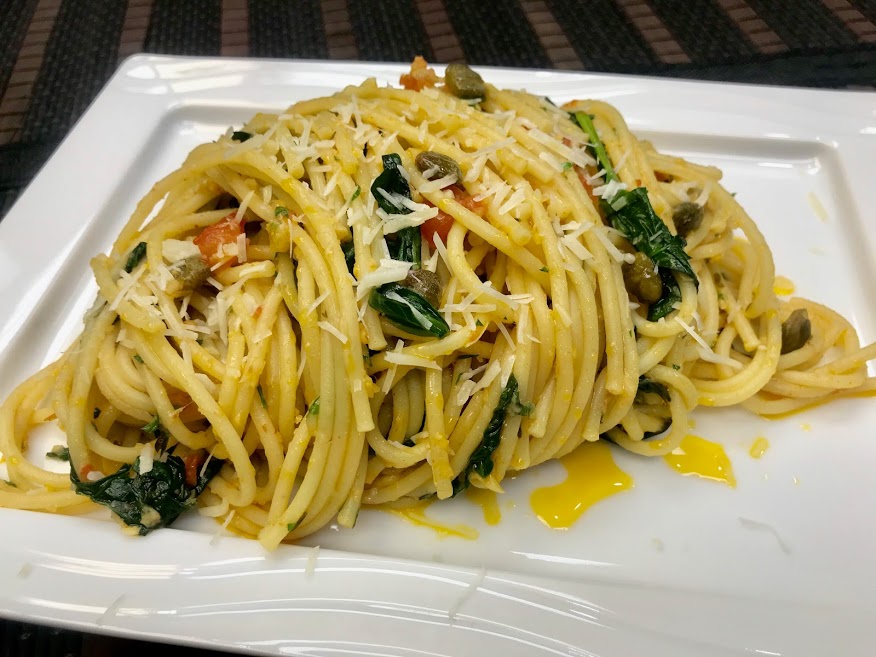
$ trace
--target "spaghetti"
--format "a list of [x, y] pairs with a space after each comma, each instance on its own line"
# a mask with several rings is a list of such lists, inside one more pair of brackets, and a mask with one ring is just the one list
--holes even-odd
[[[243, 128], [193, 150], [180, 169], [163, 178], [141, 201], [110, 251], [91, 260], [99, 292], [80, 336], [61, 358], [20, 385], [0, 409], [0, 449], [6, 458], [9, 482], [0, 482], [0, 506], [71, 513], [104, 504], [140, 534], [169, 523], [197, 500], [201, 512], [271, 548], [314, 532], [333, 520], [352, 528], [362, 505], [412, 505], [425, 498], [447, 499], [469, 485], [500, 492], [504, 476], [569, 453], [584, 442], [606, 439], [640, 455], [659, 456], [679, 445], [694, 407], [739, 405], [768, 416], [875, 389], [865, 363], [876, 356], [876, 345], [861, 347], [850, 323], [823, 305], [797, 298], [777, 300], [771, 252], [754, 222], [720, 184], [721, 171], [662, 154], [632, 134], [615, 108], [598, 101], [578, 101], [561, 110], [542, 97], [489, 87], [468, 67], [449, 67], [444, 82], [418, 58], [400, 88], [379, 87], [373, 79], [329, 97], [299, 102], [280, 115], [258, 114]], [[65, 431], [71, 476], [46, 471], [24, 458], [28, 431], [51, 420]]]

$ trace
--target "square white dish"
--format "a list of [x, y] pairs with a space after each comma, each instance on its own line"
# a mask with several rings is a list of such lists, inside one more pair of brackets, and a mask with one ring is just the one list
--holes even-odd
[[[876, 404], [862, 399], [843, 401], [770, 423], [740, 411], [697, 410], [696, 433], [723, 444], [734, 466], [738, 488], [676, 474], [661, 460], [614, 453], [637, 486], [592, 507], [568, 532], [548, 530], [529, 509], [529, 492], [562, 479], [562, 467], [549, 463], [509, 483], [498, 526], [485, 525], [479, 508], [463, 498], [429, 508], [436, 519], [476, 527], [479, 540], [440, 539], [431, 531], [379, 512], [363, 513], [355, 530], [327, 530], [266, 556], [257, 544], [228, 536], [212, 542], [214, 528], [191, 517], [141, 540], [121, 535], [113, 523], [0, 509], [5, 540], [0, 548], [0, 610], [4, 615], [100, 631], [273, 654], [476, 655], [778, 655], [869, 654], [876, 608], [876, 526], [871, 518], [876, 496], [870, 475], [876, 454], [870, 431], [876, 423]], [[0, 395], [56, 356], [76, 335], [96, 291], [87, 264], [92, 254], [107, 250], [138, 199], [194, 147], [263, 110], [279, 110], [297, 100], [325, 95], [371, 76], [396, 84], [402, 65], [183, 58], [139, 56], [128, 59], [2, 223], [0, 237]], [[876, 98], [874, 94], [757, 87], [628, 77], [479, 68], [489, 82], [549, 96], [559, 103], [578, 97], [603, 98], [620, 109], [634, 131], [660, 148], [725, 170], [725, 183], [764, 231], [780, 273], [793, 279], [799, 294], [828, 304], [852, 320], [865, 343], [876, 339], [876, 191]], [[767, 436], [772, 448], [758, 461], [747, 454], [756, 436]], [[743, 525], [740, 518], [767, 524], [779, 537]]]

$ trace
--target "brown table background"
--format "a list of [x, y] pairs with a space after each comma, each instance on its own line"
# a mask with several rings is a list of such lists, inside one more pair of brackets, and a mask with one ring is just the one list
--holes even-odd
[[[138, 52], [215, 56], [330, 59], [405, 62], [420, 54], [433, 62], [598, 71], [803, 86], [876, 89], [876, 0], [0, 0], [0, 220], [124, 58]], [[169, 655], [211, 655], [208, 651], [158, 648], [145, 643], [106, 638], [9, 621], [0, 621], [0, 657], [152, 656], [157, 648]]]

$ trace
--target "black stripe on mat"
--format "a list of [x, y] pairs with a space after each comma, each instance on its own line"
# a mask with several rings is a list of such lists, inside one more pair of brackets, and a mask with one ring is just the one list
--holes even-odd
[[360, 59], [366, 60], [409, 62], [417, 55], [421, 55], [431, 62], [434, 58], [417, 8], [411, 0], [382, 0], [377, 8], [370, 3], [355, 0], [349, 3], [350, 18], [354, 31]]
[[496, 0], [492, 2], [481, 0], [445, 0], [448, 15], [456, 32], [468, 63], [486, 65], [550, 68], [551, 63], [543, 49], [518, 3], [512, 0]]
[[841, 20], [818, 0], [748, 0], [748, 4], [791, 49], [814, 50], [820, 48], [834, 48], [841, 45], [857, 45], [857, 37], [844, 26]]
[[293, 3], [286, 0], [249, 0], [249, 29], [250, 51], [252, 56], [283, 58], [294, 57], [301, 58], [328, 59], [328, 50], [319, 0], [297, 0]]
[[186, 55], [219, 55], [221, 47], [221, 0], [156, 0], [153, 9], [144, 47], [146, 51], [156, 53]]
[[46, 135], [63, 134], [81, 114], [116, 68], [118, 46], [126, 9], [125, 4], [116, 0], [65, 0], [61, 6], [47, 46], [42, 68], [34, 85], [31, 102], [23, 125], [22, 140], [36, 140]]
[[755, 50], [729, 17], [722, 9], [709, 0], [699, 0], [695, 2], [679, 2], [675, 0], [650, 0], [652, 7], [694, 63], [719, 64], [753, 54]]
[[13, 66], [30, 22], [37, 0], [6, 0], [3, 20], [0, 20], [0, 98], [2, 98], [12, 72]]
[[642, 43], [641, 35], [629, 21], [613, 0], [590, 0], [583, 12], [580, 0], [550, 0], [549, 4], [553, 13], [586, 69], [593, 70], [607, 70], [620, 61], [629, 66], [651, 64], [659, 62], [653, 51]]

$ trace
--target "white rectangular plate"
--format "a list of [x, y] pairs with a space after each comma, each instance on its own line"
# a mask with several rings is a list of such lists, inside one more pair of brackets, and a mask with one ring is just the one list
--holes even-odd
[[[256, 543], [229, 536], [210, 542], [214, 529], [193, 516], [145, 538], [126, 538], [108, 521], [0, 510], [0, 610], [9, 616], [117, 634], [271, 654], [468, 655], [651, 655], [692, 656], [868, 654], [876, 608], [876, 530], [873, 522], [876, 406], [869, 399], [843, 401], [771, 423], [736, 410], [697, 410], [696, 433], [725, 445], [738, 481], [737, 488], [674, 473], [663, 461], [615, 452], [616, 462], [635, 479], [635, 488], [593, 506], [568, 532], [543, 527], [528, 506], [531, 490], [563, 479], [560, 464], [550, 462], [508, 483], [499, 525], [485, 525], [480, 509], [464, 498], [431, 506], [435, 519], [474, 526], [480, 539], [443, 538], [391, 515], [365, 511], [354, 530], [325, 529], [301, 546], [285, 546], [267, 556]], [[203, 59], [139, 56], [128, 59], [0, 226], [0, 395], [58, 355], [81, 329], [81, 316], [96, 294], [87, 260], [110, 245], [137, 201], [155, 181], [178, 166], [189, 150], [262, 110], [280, 110], [296, 100], [325, 95], [374, 75], [382, 83], [397, 83], [401, 65]], [[578, 97], [602, 98], [620, 108], [632, 129], [664, 150], [724, 169], [724, 182], [758, 223], [774, 252], [778, 272], [793, 279], [799, 294], [827, 303], [851, 319], [865, 341], [876, 340], [876, 196], [874, 192], [875, 94], [761, 87], [554, 72], [484, 69], [483, 76], [497, 86], [523, 88], [561, 102]], [[758, 461], [747, 454], [756, 436], [767, 436], [772, 448]], [[740, 518], [768, 524], [777, 535], [745, 525]]]

